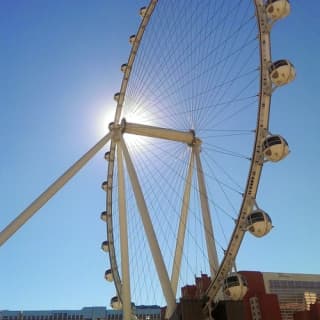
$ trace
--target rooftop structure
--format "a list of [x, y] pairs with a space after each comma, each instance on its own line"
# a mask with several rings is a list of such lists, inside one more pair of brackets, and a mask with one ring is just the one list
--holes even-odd
[[[320, 275], [308, 274], [278, 273], [249, 271], [240, 271], [239, 273], [244, 276], [248, 284], [248, 290], [243, 300], [244, 312], [244, 319], [249, 320], [263, 320], [267, 319], [280, 320], [286, 320], [307, 319], [308, 314], [317, 314], [318, 318], [311, 319], [320, 319]], [[188, 285], [182, 288], [182, 295], [181, 302], [186, 302], [190, 304], [193, 300], [202, 300], [210, 282], [210, 277], [203, 273], [200, 277], [196, 277], [195, 285]], [[201, 313], [201, 302], [197, 312]], [[227, 296], [223, 300], [230, 300]]]
[[299, 311], [310, 310], [312, 304], [314, 304], [318, 301], [320, 301], [320, 275], [304, 274], [273, 273], [268, 273], [263, 273], [263, 276], [266, 293], [275, 293], [278, 297], [282, 320], [293, 320], [293, 314]]
[[[104, 307], [101, 307], [85, 307], [79, 310], [49, 310], [41, 311], [43, 310], [23, 311], [14, 311], [4, 310], [0, 311], [0, 320], [122, 320], [122, 310], [109, 310]], [[155, 305], [151, 306], [146, 306], [142, 305], [140, 306], [135, 306], [135, 312], [137, 319], [142, 320], [160, 320], [161, 314], [161, 308]]]

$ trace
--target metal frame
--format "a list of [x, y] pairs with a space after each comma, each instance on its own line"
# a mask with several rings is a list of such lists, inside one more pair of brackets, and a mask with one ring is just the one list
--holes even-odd
[[130, 286], [129, 263], [128, 238], [127, 221], [126, 199], [125, 186], [124, 171], [122, 155], [122, 150], [121, 145], [119, 142], [117, 145], [117, 153], [118, 175], [118, 183], [119, 205], [119, 216], [120, 234], [121, 256], [121, 266], [123, 283], [121, 292], [123, 311], [123, 319], [129, 319], [131, 315], [131, 295]]
[[[194, 162], [196, 160], [197, 173], [204, 231], [206, 240], [210, 268], [212, 278], [218, 269], [218, 259], [214, 240], [214, 236], [203, 170], [200, 158], [200, 154], [201, 140], [194, 136], [194, 132], [188, 132], [142, 125], [133, 123], [126, 123], [122, 120], [121, 125], [113, 123], [109, 126], [112, 142], [117, 144], [118, 170], [118, 182], [120, 227], [121, 263], [122, 261], [123, 282], [121, 288], [121, 299], [122, 303], [127, 305], [124, 309], [128, 318], [124, 318], [129, 320], [128, 305], [128, 300], [130, 296], [130, 291], [128, 245], [124, 238], [128, 237], [126, 227], [122, 224], [126, 222], [125, 203], [124, 176], [121, 150], [125, 160], [133, 191], [144, 228], [163, 292], [167, 303], [166, 318], [170, 318], [173, 314], [176, 308], [176, 303], [175, 299], [180, 268], [187, 217], [189, 205], [191, 184]], [[191, 149], [191, 153], [184, 193], [180, 220], [172, 273], [171, 282], [169, 279], [168, 273], [154, 229], [138, 177], [126, 145], [123, 139], [123, 133], [129, 133], [149, 137], [168, 140], [189, 145]], [[109, 251], [113, 245], [113, 241], [109, 240]], [[108, 178], [108, 189], [110, 187]]]
[[101, 150], [104, 145], [107, 144], [110, 139], [110, 133], [108, 133], [94, 146], [76, 162], [61, 176], [52, 184], [36, 199], [16, 218], [4, 229], [0, 233], [0, 246], [3, 244], [21, 227], [47, 202], [69, 181], [72, 177], [78, 173], [83, 166], [87, 164], [88, 161], [94, 157], [99, 150]]
[[212, 278], [214, 277], [218, 269], [219, 265], [216, 247], [215, 244], [214, 234], [211, 217], [209, 205], [208, 201], [208, 197], [205, 183], [202, 165], [200, 158], [200, 147], [195, 145], [195, 155], [197, 167], [197, 171], [201, 208], [203, 223], [204, 232], [206, 241], [208, 257], [209, 259], [210, 273]]
[[[234, 231], [223, 259], [218, 268], [218, 260], [216, 254], [212, 255], [212, 251], [216, 252], [212, 232], [206, 230], [208, 251], [211, 260], [210, 264], [211, 274], [214, 277], [207, 292], [209, 299], [204, 311], [207, 312], [213, 299], [218, 296], [224, 280], [234, 265], [235, 259], [239, 249], [245, 233], [243, 226], [247, 216], [252, 210], [256, 195], [263, 164], [263, 157], [261, 145], [268, 131], [270, 106], [272, 90], [272, 84], [270, 80], [268, 69], [271, 61], [270, 34], [270, 26], [266, 14], [263, 0], [253, 0], [256, 10], [256, 16], [259, 29], [260, 61], [260, 86], [259, 109], [255, 134], [255, 141], [252, 154], [252, 159], [242, 203]], [[115, 123], [119, 124], [125, 93], [136, 54], [145, 29], [157, 2], [156, 0], [151, 0], [149, 6], [137, 33], [129, 58], [128, 64], [125, 71], [121, 87], [115, 118]], [[191, 145], [201, 141], [198, 138], [195, 142], [195, 137], [193, 132], [188, 133], [173, 132], [168, 136], [169, 129], [159, 128], [127, 123], [124, 121], [122, 125], [123, 132], [166, 139], [175, 140], [179, 136], [178, 141]], [[206, 193], [204, 179], [202, 174], [201, 163], [198, 150], [195, 154], [196, 155], [199, 186], [202, 185], [200, 193], [203, 216], [203, 218], [210, 217], [209, 208], [206, 198]], [[121, 281], [118, 275], [114, 249], [111, 245], [110, 256], [111, 268], [113, 270], [117, 291], [121, 292]], [[111, 142], [110, 159], [108, 171], [108, 181], [111, 190], [112, 184], [114, 153], [114, 146]], [[112, 215], [109, 215], [108, 226], [108, 240], [113, 244], [112, 223]], [[112, 213], [112, 195], [109, 191], [107, 201], [107, 211]], [[211, 238], [213, 246], [209, 244]], [[212, 231], [212, 226], [208, 228]], [[193, 138], [191, 141], [191, 134]], [[174, 136], [175, 133], [179, 134]]]
[[[108, 214], [106, 222], [107, 234], [107, 239], [111, 244], [109, 250], [109, 259], [116, 290], [118, 295], [121, 301], [122, 284], [117, 265], [115, 250], [114, 246], [113, 229], [112, 193], [113, 175], [114, 170], [115, 148], [115, 144], [112, 140], [110, 147], [110, 152], [107, 176], [108, 182], [108, 191], [106, 201], [106, 206]], [[116, 112], [114, 119], [114, 123], [118, 125], [120, 120], [126, 90], [128, 83], [135, 58], [145, 29], [149, 21], [155, 7], [157, 3], [157, 0], [151, 0], [139, 27], [135, 40], [132, 46], [126, 68], [125, 68], [121, 86], [119, 98], [117, 102]]]
[[[105, 136], [81, 158], [73, 165], [0, 233], [0, 246], [30, 218], [84, 166], [111, 138], [109, 163], [108, 168], [108, 179], [106, 205], [107, 209], [107, 238], [110, 245], [109, 254], [111, 268], [118, 296], [124, 307], [125, 319], [131, 318], [131, 308], [129, 267], [125, 197], [124, 189], [123, 154], [146, 233], [160, 280], [168, 305], [168, 316], [173, 314], [176, 306], [175, 297], [178, 276], [177, 271], [173, 270], [171, 282], [168, 275], [141, 189], [132, 161], [122, 137], [122, 132], [171, 140], [185, 143], [191, 146], [193, 150], [191, 154], [184, 196], [184, 202], [181, 211], [181, 219], [180, 224], [186, 224], [193, 164], [195, 158], [197, 166], [197, 171], [203, 217], [206, 228], [206, 234], [211, 273], [214, 277], [207, 293], [209, 300], [205, 308], [206, 313], [210, 308], [210, 303], [217, 297], [225, 278], [233, 267], [235, 259], [245, 233], [243, 226], [254, 205], [263, 163], [262, 143], [268, 131], [272, 84], [270, 80], [268, 68], [271, 62], [270, 37], [270, 25], [268, 21], [263, 0], [253, 0], [256, 10], [256, 14], [259, 31], [260, 57], [260, 89], [259, 106], [252, 160], [242, 204], [233, 234], [223, 259], [218, 269], [218, 261], [214, 244], [212, 226], [207, 198], [204, 178], [199, 154], [201, 141], [197, 139], [192, 131], [186, 132], [129, 123], [120, 123], [123, 103], [130, 75], [142, 36], [158, 0], [151, 0], [141, 23], [133, 44], [127, 65], [125, 69], [115, 115], [114, 124], [109, 133]], [[123, 285], [118, 271], [114, 246], [112, 212], [112, 191], [115, 153], [117, 145], [117, 152], [119, 176], [119, 201], [121, 237], [122, 259]], [[180, 265], [182, 249], [181, 243], [184, 237], [183, 227], [179, 228], [179, 234], [176, 246], [175, 262]]]
[[269, 76], [268, 67], [271, 61], [270, 28], [266, 14], [263, 0], [253, 0], [256, 8], [256, 14], [259, 31], [260, 57], [260, 86], [259, 109], [257, 120], [255, 140], [251, 165], [242, 204], [233, 234], [218, 271], [207, 291], [207, 295], [209, 299], [204, 311], [205, 313], [209, 313], [211, 303], [218, 294], [224, 280], [234, 265], [234, 261], [239, 249], [246, 230], [243, 228], [248, 214], [250, 214], [254, 205], [259, 182], [263, 165], [262, 143], [265, 138], [268, 131], [270, 107], [272, 90], [272, 84]]
[[194, 152], [192, 148], [190, 159], [190, 163], [189, 161], [188, 171], [182, 203], [181, 212], [178, 231], [174, 259], [172, 270], [171, 283], [173, 290], [175, 296], [176, 296], [179, 276], [181, 267], [181, 260], [183, 251], [185, 235], [186, 228], [189, 209], [190, 200], [191, 184], [193, 172], [194, 160]]
[[166, 311], [169, 317], [172, 315], [176, 308], [176, 303], [171, 284], [168, 274], [158, 242], [156, 236], [149, 213], [139, 181], [133, 164], [127, 148], [122, 137], [120, 137], [120, 143], [123, 153], [129, 175], [136, 200], [137, 204], [143, 224], [150, 248], [155, 265], [160, 281], [161, 286], [167, 303], [167, 309]]

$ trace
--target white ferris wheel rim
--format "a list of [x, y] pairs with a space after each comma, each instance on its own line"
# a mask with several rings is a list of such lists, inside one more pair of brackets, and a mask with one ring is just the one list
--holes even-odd
[[[270, 33], [266, 16], [264, 13], [264, 4], [263, 0], [252, 0], [256, 9], [256, 16], [259, 34], [260, 70], [260, 86], [258, 115], [255, 130], [255, 138], [250, 167], [242, 203], [232, 236], [218, 270], [209, 287], [207, 294], [211, 301], [217, 295], [223, 283], [223, 281], [234, 265], [234, 261], [240, 247], [245, 231], [243, 228], [243, 224], [247, 216], [251, 211], [256, 197], [263, 163], [261, 160], [262, 153], [261, 148], [262, 143], [268, 131], [269, 123], [269, 116], [272, 86], [268, 74], [268, 67], [271, 60]], [[151, 0], [143, 17], [134, 41], [124, 73], [120, 91], [119, 93], [114, 121], [115, 125], [120, 123], [122, 110], [128, 84], [130, 80], [131, 71], [145, 30], [149, 22], [153, 12], [157, 5], [158, 0]], [[121, 300], [122, 283], [116, 259], [116, 255], [114, 245], [114, 239], [112, 211], [112, 192], [107, 192], [107, 237], [109, 244], [109, 252], [110, 264], [118, 296]], [[108, 169], [108, 190], [112, 190], [114, 173], [115, 143], [111, 141]]]

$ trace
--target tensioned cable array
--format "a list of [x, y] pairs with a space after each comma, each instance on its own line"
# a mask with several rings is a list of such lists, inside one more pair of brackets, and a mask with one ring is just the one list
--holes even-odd
[[[253, 1], [240, 0], [230, 4], [225, 1], [177, 1], [163, 0], [158, 2], [139, 43], [125, 94], [121, 117], [131, 122], [184, 131], [194, 130], [197, 137], [202, 141], [200, 154], [215, 234], [209, 232], [218, 249], [218, 255], [221, 260], [234, 228], [234, 222], [242, 203], [251, 161], [259, 103], [259, 83], [260, 71], [258, 31]], [[147, 205], [169, 276], [171, 272], [181, 208], [191, 150], [190, 146], [180, 143], [124, 134]], [[129, 178], [126, 174], [127, 209], [129, 230], [130, 271], [132, 294], [131, 300], [137, 304], [165, 304], [144, 231]], [[194, 275], [210, 273], [204, 232], [209, 230], [203, 223], [200, 201], [200, 195], [196, 166], [192, 177], [189, 210], [179, 283], [179, 287], [194, 283]], [[121, 264], [117, 225], [117, 189], [113, 185], [113, 228], [117, 265]], [[117, 175], [115, 167], [114, 181]]]

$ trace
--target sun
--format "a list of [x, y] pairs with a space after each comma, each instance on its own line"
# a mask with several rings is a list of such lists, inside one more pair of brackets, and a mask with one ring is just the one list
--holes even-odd
[[96, 134], [100, 137], [103, 136], [108, 133], [109, 129], [108, 127], [110, 123], [114, 121], [115, 107], [113, 103], [106, 103], [98, 107], [97, 112], [95, 116], [94, 123], [95, 130]]
[[[95, 123], [94, 125], [96, 134], [100, 137], [105, 135], [109, 130], [109, 124], [114, 121], [116, 107], [112, 101], [101, 104], [98, 108], [98, 111], [95, 118]], [[146, 110], [146, 108], [137, 107], [130, 105], [130, 108], [123, 107], [123, 115], [120, 121], [124, 118], [126, 122], [148, 125], [152, 125], [151, 117], [151, 113]], [[124, 139], [127, 144], [132, 146], [139, 147], [144, 146], [149, 139], [146, 137], [139, 136], [132, 134], [124, 133]]]
[[[152, 125], [152, 123], [150, 120], [151, 116], [149, 112], [144, 108], [133, 108], [135, 107], [131, 108], [129, 112], [124, 112], [124, 116], [123, 118], [127, 123], [131, 123], [148, 125]], [[124, 136], [125, 142], [129, 145], [135, 145], [135, 147], [139, 149], [145, 145], [150, 139], [146, 137], [139, 136], [132, 134], [126, 134], [125, 132]]]

